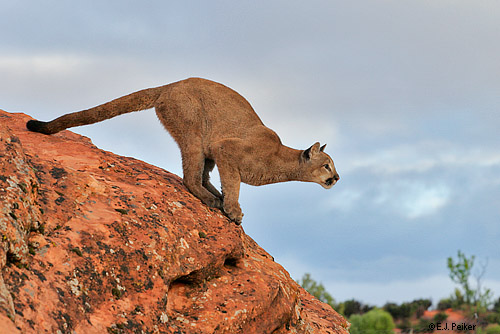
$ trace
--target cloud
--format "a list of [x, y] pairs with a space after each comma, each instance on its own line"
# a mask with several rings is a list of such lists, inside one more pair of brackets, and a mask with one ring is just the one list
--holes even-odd
[[428, 217], [437, 217], [451, 204], [467, 203], [469, 197], [482, 198], [482, 193], [492, 191], [495, 185], [500, 185], [500, 151], [495, 147], [479, 147], [475, 145], [464, 146], [446, 141], [432, 141], [425, 140], [415, 143], [398, 144], [386, 143], [386, 147], [366, 153], [359, 152], [352, 154], [341, 148], [338, 168], [342, 178], [334, 193], [322, 202], [325, 208], [343, 212], [364, 210], [373, 214], [383, 212], [411, 220]]
[[335, 190], [335, 194], [327, 197], [322, 203], [322, 207], [328, 210], [333, 210], [347, 212], [359, 207], [360, 203], [365, 195], [364, 191], [358, 188], [350, 187], [352, 188], [346, 187], [348, 188], [343, 187], [339, 184]]
[[438, 167], [460, 167], [473, 165], [479, 167], [487, 167], [500, 165], [500, 150], [484, 148], [456, 146], [451, 143], [441, 142], [430, 142], [424, 141], [418, 143], [395, 145], [388, 144], [387, 148], [380, 150], [376, 150], [372, 153], [362, 157], [355, 157], [350, 161], [348, 161], [350, 170], [357, 169], [369, 169], [379, 173], [390, 174], [396, 174], [412, 172], [422, 173]]
[[427, 215], [431, 215], [443, 207], [449, 202], [450, 196], [450, 190], [444, 186], [440, 186], [431, 188], [426, 188], [419, 184], [407, 197], [403, 203], [403, 208], [408, 218], [412, 219]]
[[400, 181], [390, 184], [382, 185], [377, 196], [373, 202], [381, 206], [386, 205], [390, 206], [393, 210], [409, 219], [413, 219], [434, 214], [439, 210], [449, 203], [451, 195], [451, 191], [445, 184], [426, 184], [419, 181]]
[[28, 55], [24, 54], [18, 55], [0, 55], [0, 73], [6, 73], [10, 72], [19, 75], [29, 75], [33, 76], [65, 74], [66, 75], [73, 75], [77, 73], [81, 70], [90, 66], [92, 62], [89, 57], [58, 53], [52, 54], [42, 54]]

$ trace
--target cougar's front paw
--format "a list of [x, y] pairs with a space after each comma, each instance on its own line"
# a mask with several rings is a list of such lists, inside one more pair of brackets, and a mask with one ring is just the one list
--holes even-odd
[[215, 197], [205, 202], [207, 203], [204, 203], [210, 207], [211, 207], [219, 209], [223, 209], [223, 202], [221, 198]]
[[232, 207], [224, 206], [224, 211], [228, 217], [229, 218], [238, 225], [240, 225], [242, 222], [243, 215], [244, 215], [239, 207]]

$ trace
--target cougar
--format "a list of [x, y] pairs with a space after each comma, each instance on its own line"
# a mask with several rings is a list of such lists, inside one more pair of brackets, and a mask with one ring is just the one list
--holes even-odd
[[[299, 150], [284, 146], [275, 132], [264, 125], [247, 100], [233, 90], [221, 84], [201, 78], [191, 78], [159, 87], [142, 90], [89, 109], [67, 114], [48, 122], [33, 120], [27, 121], [27, 129], [49, 135], [68, 128], [96, 123], [126, 113], [154, 108], [160, 121], [177, 143], [181, 151], [183, 171], [183, 183], [191, 193], [208, 206], [222, 209], [229, 218], [237, 224], [241, 224], [243, 215], [238, 201], [241, 181], [255, 186], [288, 181], [301, 181], [318, 183], [328, 190], [340, 179], [331, 157], [324, 152], [325, 145], [322, 146], [317, 142], [305, 150]], [[208, 176], [216, 164], [218, 168], [222, 189], [222, 195], [211, 183]]]

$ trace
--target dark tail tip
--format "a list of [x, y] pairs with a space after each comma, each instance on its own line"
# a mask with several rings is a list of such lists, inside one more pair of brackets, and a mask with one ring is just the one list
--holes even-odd
[[37, 132], [45, 134], [51, 134], [51, 133], [47, 128], [47, 124], [49, 123], [45, 122], [36, 120], [29, 120], [26, 125], [27, 129], [34, 132]]

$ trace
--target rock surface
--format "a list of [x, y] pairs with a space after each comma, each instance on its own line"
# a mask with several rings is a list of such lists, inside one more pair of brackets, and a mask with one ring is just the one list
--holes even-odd
[[88, 138], [66, 131], [50, 136], [29, 132], [24, 128], [29, 116], [0, 111], [0, 293], [0, 328], [2, 333], [306, 333], [347, 333], [348, 323], [329, 306], [317, 300], [300, 287], [278, 263], [238, 227], [218, 211], [205, 206], [185, 189], [179, 177], [149, 164], [98, 149]]

